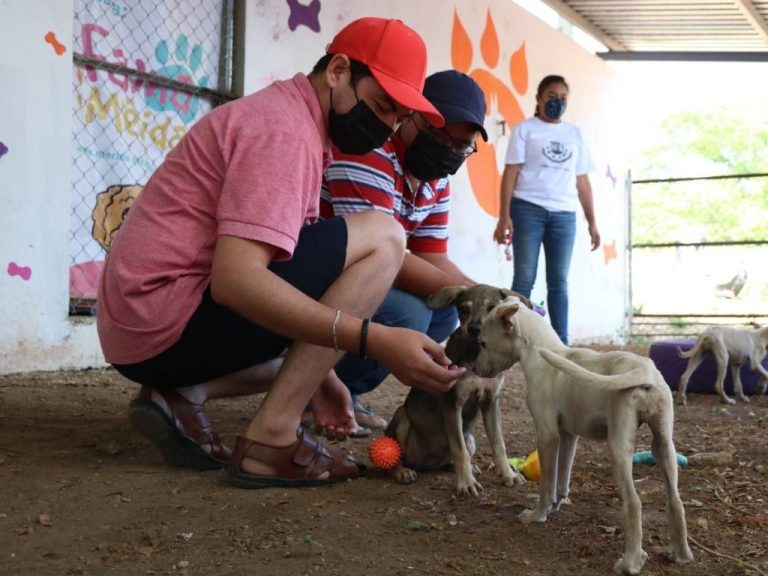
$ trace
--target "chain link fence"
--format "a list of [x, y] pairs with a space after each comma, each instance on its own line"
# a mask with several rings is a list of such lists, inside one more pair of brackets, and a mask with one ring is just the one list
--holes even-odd
[[630, 337], [637, 340], [652, 340], [672, 338], [696, 338], [709, 324], [747, 328], [768, 323], [768, 239], [764, 222], [768, 216], [768, 172], [730, 175], [633, 181], [631, 200], [632, 241], [630, 252], [630, 275], [632, 308]]
[[76, 0], [74, 14], [72, 180], [72, 200], [70, 226], [70, 315], [95, 315], [98, 281], [107, 251], [128, 210], [150, 176], [189, 128], [213, 107], [234, 98], [236, 1], [232, 0], [166, 0], [160, 3], [146, 0]]

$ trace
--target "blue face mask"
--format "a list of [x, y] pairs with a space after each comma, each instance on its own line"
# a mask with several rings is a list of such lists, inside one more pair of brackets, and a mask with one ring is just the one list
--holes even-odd
[[567, 106], [567, 102], [563, 99], [554, 98], [547, 101], [544, 106], [544, 111], [547, 116], [548, 117], [554, 120], [559, 120], [564, 113]]

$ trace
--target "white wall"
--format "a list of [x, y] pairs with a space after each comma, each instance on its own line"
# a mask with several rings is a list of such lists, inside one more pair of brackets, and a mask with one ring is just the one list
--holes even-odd
[[[92, 365], [102, 362], [94, 329], [86, 323], [71, 323], [68, 319], [68, 252], [70, 200], [70, 149], [71, 133], [72, 55], [71, 48], [73, 5], [71, 0], [10, 0], [0, 3], [0, 132], [0, 150], [8, 150], [0, 158], [0, 300], [3, 316], [0, 325], [0, 373]], [[45, 37], [51, 31], [67, 51], [59, 56]]]
[[[418, 3], [395, 0], [383, 3], [372, 0], [323, 1], [317, 32], [302, 24], [290, 31], [288, 5], [283, 2], [247, 2], [246, 93], [276, 78], [285, 78], [297, 71], [308, 72], [334, 33], [348, 21], [364, 15], [397, 16], [422, 33], [430, 50], [430, 72], [451, 67], [458, 40], [457, 30], [463, 28], [471, 46], [472, 62], [464, 62], [473, 75], [479, 72], [498, 84], [499, 91], [511, 94], [527, 116], [532, 111], [536, 84], [545, 73], [563, 73], [571, 83], [571, 98], [566, 118], [583, 126], [598, 168], [592, 179], [596, 197], [598, 221], [606, 243], [615, 242], [617, 258], [609, 259], [603, 251], [588, 253], [584, 223], [579, 229], [571, 279], [572, 307], [572, 335], [575, 340], [613, 339], [622, 328], [625, 308], [624, 251], [624, 197], [621, 189], [623, 162], [611, 123], [610, 105], [613, 81], [610, 69], [600, 60], [507, 0], [495, 0], [461, 3], [449, 8], [443, 0], [424, 0]], [[72, 138], [72, 59], [73, 0], [5, 0], [0, 3], [0, 205], [0, 299], [4, 316], [0, 326], [0, 373], [103, 365], [93, 319], [68, 319], [68, 249], [71, 202], [70, 170]], [[452, 223], [451, 256], [477, 280], [509, 286], [513, 268], [501, 259], [490, 239], [496, 220], [477, 201], [478, 196], [493, 194], [495, 190], [473, 190], [467, 169], [462, 169], [454, 180], [455, 200]], [[528, 85], [524, 91], [511, 82], [509, 65], [513, 53], [525, 43]], [[502, 147], [500, 114], [495, 107], [486, 125], [494, 145]], [[498, 59], [490, 66], [480, 45], [491, 46], [494, 31], [498, 41]], [[67, 50], [59, 56], [45, 38], [50, 31]], [[544, 299], [543, 286], [537, 282], [533, 299]], [[615, 188], [605, 175], [608, 164], [617, 179]]]
[[[248, 4], [245, 92], [255, 91], [275, 79], [285, 77], [297, 71], [308, 72], [335, 33], [348, 21], [367, 15], [397, 17], [420, 32], [429, 47], [429, 72], [455, 67], [474, 76], [491, 95], [492, 105], [486, 126], [500, 173], [512, 118], [502, 113], [504, 101], [513, 98], [526, 118], [533, 113], [537, 83], [547, 74], [561, 74], [569, 81], [571, 92], [565, 119], [582, 126], [597, 167], [591, 178], [595, 196], [597, 220], [605, 247], [591, 253], [585, 221], [580, 218], [570, 277], [571, 308], [570, 327], [572, 341], [616, 340], [623, 332], [628, 299], [626, 287], [626, 230], [625, 157], [619, 137], [619, 121], [612, 112], [615, 90], [614, 71], [603, 61], [517, 5], [506, 0], [446, 3], [439, 0], [416, 2], [405, 0], [338, 0], [332, 4], [325, 2], [319, 15], [319, 32], [306, 26], [288, 27], [289, 11], [287, 4], [258, 3]], [[470, 182], [470, 173], [478, 159], [474, 157], [453, 179], [450, 255], [473, 279], [502, 286], [510, 286], [513, 269], [491, 240], [498, 209], [492, 214], [481, 206], [478, 197], [497, 194], [498, 182]], [[532, 297], [537, 303], [546, 299], [542, 259]], [[525, 57], [514, 62], [518, 75], [527, 80], [527, 86], [513, 83], [510, 71], [513, 54], [523, 47]], [[471, 58], [466, 59], [466, 45], [471, 45]], [[494, 35], [499, 54], [494, 59]]]

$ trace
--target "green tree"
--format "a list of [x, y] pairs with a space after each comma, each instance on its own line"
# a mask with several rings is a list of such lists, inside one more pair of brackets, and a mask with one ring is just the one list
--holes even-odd
[[[768, 219], [768, 177], [635, 185], [632, 192], [632, 226], [634, 243], [758, 240], [766, 240], [766, 223]], [[748, 120], [720, 107], [710, 112], [688, 112], [671, 115], [661, 123], [656, 145], [643, 151], [633, 169], [633, 179], [655, 179], [757, 173], [768, 173], [768, 120], [764, 114], [757, 114]]]

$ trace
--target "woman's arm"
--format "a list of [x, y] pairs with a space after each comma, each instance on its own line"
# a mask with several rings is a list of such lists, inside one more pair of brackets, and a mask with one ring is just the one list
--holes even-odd
[[579, 201], [582, 207], [588, 225], [591, 242], [591, 247], [592, 251], [596, 250], [601, 244], [601, 238], [595, 221], [593, 201], [593, 195], [590, 181], [587, 174], [577, 175], [576, 183]]
[[503, 173], [500, 188], [500, 196], [499, 219], [494, 234], [494, 240], [499, 244], [509, 244], [512, 234], [512, 225], [509, 210], [517, 179], [523, 164], [506, 164]]

